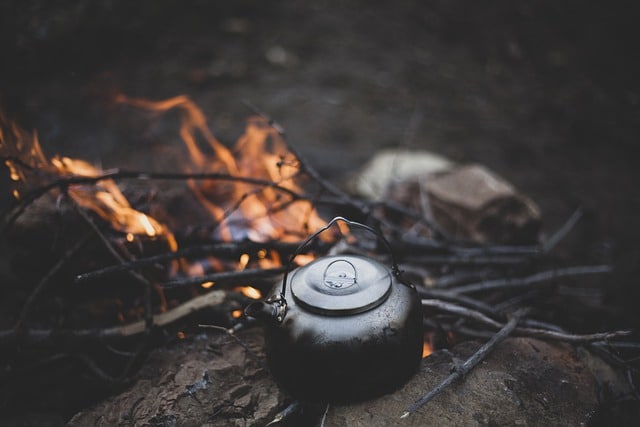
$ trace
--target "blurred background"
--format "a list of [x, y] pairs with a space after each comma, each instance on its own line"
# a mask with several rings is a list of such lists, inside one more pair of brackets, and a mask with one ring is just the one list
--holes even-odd
[[640, 42], [639, 14], [631, 1], [608, 4], [577, 1], [430, 1], [375, 2], [371, 1], [211, 1], [143, 0], [137, 1], [24, 0], [0, 2], [0, 39], [4, 48], [0, 60], [0, 104], [7, 115], [27, 129], [37, 131], [45, 153], [81, 157], [105, 168], [124, 167], [145, 170], [162, 168], [171, 163], [171, 146], [180, 142], [164, 138], [162, 130], [137, 121], [111, 103], [115, 93], [158, 100], [186, 93], [203, 108], [216, 135], [230, 146], [244, 129], [244, 120], [252, 113], [246, 102], [271, 116], [286, 129], [288, 139], [327, 179], [341, 185], [382, 147], [430, 150], [460, 163], [484, 163], [540, 204], [546, 234], [555, 231], [579, 206], [585, 209], [586, 216], [558, 250], [583, 263], [612, 263], [617, 269], [604, 288], [602, 302], [611, 316], [604, 319], [585, 319], [585, 330], [640, 325], [639, 309], [640, 240], [640, 170], [636, 156], [640, 123]]

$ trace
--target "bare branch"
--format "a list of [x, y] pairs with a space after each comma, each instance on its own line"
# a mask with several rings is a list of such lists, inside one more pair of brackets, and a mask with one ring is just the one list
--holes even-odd
[[276, 424], [286, 420], [292, 415], [299, 411], [302, 407], [302, 403], [298, 400], [294, 400], [281, 411], [274, 416], [273, 420], [265, 425], [268, 426]]
[[[514, 333], [519, 336], [523, 336], [576, 343], [586, 343], [598, 341], [605, 341], [630, 335], [632, 331], [624, 330], [581, 335], [567, 333], [556, 330], [551, 330], [532, 328], [525, 328], [517, 327]], [[434, 308], [472, 320], [496, 329], [502, 328], [503, 324], [477, 311], [464, 307], [438, 300], [430, 299], [422, 299], [422, 306]]]
[[129, 171], [116, 169], [96, 176], [81, 176], [75, 175], [62, 177], [30, 192], [23, 196], [19, 205], [12, 210], [4, 214], [4, 221], [0, 230], [0, 235], [13, 223], [30, 204], [50, 191], [56, 189], [63, 191], [71, 185], [91, 184], [106, 180], [130, 179], [143, 180], [214, 180], [240, 182], [265, 187], [269, 187], [289, 195], [293, 198], [298, 199], [305, 199], [305, 196], [271, 181], [267, 180], [221, 173], [172, 173]]
[[583, 216], [583, 211], [579, 207], [572, 215], [563, 225], [560, 229], [559, 229], [543, 244], [542, 251], [544, 253], [549, 253], [560, 241], [566, 237], [566, 236]]
[[[126, 259], [115, 249], [113, 245], [91, 218], [80, 206], [74, 203], [76, 210], [93, 230], [103, 243], [106, 249], [112, 254], [115, 259], [121, 263], [124, 263], [133, 259], [133, 258], [129, 253], [127, 259]], [[145, 319], [147, 323], [148, 328], [152, 328], [153, 316], [151, 298], [151, 291], [153, 284], [140, 274], [134, 271], [128, 271], [129, 275], [131, 276], [144, 286]]]
[[[31, 329], [22, 331], [10, 330], [0, 331], [0, 343], [9, 342], [19, 337], [27, 343], [34, 343], [63, 338], [79, 340], [94, 339], [119, 339], [138, 335], [146, 332], [146, 320], [142, 320], [125, 325], [102, 329], [55, 330], [47, 330]], [[190, 300], [168, 311], [153, 316], [153, 324], [158, 327], [164, 327], [177, 321], [192, 313], [221, 304], [226, 299], [226, 292], [221, 290], [214, 290]]]
[[200, 276], [191, 277], [169, 281], [161, 284], [164, 289], [167, 289], [191, 285], [198, 285], [207, 282], [224, 282], [242, 280], [254, 280], [260, 278], [271, 277], [283, 273], [285, 269], [283, 266], [278, 268], [264, 269], [250, 269], [235, 271], [229, 271]]
[[37, 298], [50, 282], [51, 278], [66, 264], [89, 239], [93, 235], [93, 231], [90, 231], [83, 236], [70, 248], [66, 252], [58, 261], [40, 280], [33, 290], [25, 303], [13, 328], [17, 330], [21, 328], [32, 306]]
[[610, 331], [606, 332], [580, 335], [578, 334], [571, 334], [548, 330], [528, 328], [517, 328], [515, 333], [519, 336], [524, 336], [552, 340], [557, 340], [576, 344], [579, 343], [587, 343], [599, 341], [607, 341], [618, 338], [628, 336], [633, 332], [630, 330]]
[[460, 306], [435, 299], [422, 299], [422, 306], [434, 308], [466, 318], [474, 320], [494, 328], [500, 328], [504, 325], [496, 321], [477, 311]]
[[277, 251], [281, 254], [288, 254], [292, 252], [299, 246], [300, 242], [289, 243], [276, 241], [264, 242], [256, 242], [248, 240], [243, 241], [225, 242], [219, 242], [188, 247], [176, 251], [138, 259], [123, 263], [109, 266], [103, 268], [78, 275], [75, 280], [78, 283], [98, 278], [106, 275], [124, 271], [137, 269], [164, 261], [200, 255], [214, 255], [231, 257], [242, 253], [253, 252], [263, 249], [273, 249]]
[[452, 292], [461, 293], [469, 293], [501, 289], [520, 288], [564, 277], [568, 277], [584, 275], [609, 274], [613, 270], [611, 266], [607, 265], [596, 265], [592, 266], [577, 266], [557, 269], [540, 272], [529, 276], [517, 278], [506, 278], [487, 281], [456, 287], [451, 289]]
[[438, 301], [438, 304], [442, 302], [441, 300], [452, 302], [474, 309], [485, 315], [488, 315], [496, 317], [502, 317], [501, 314], [488, 304], [470, 297], [464, 295], [460, 295], [444, 290], [434, 289], [418, 288], [418, 292], [423, 299], [423, 301]]

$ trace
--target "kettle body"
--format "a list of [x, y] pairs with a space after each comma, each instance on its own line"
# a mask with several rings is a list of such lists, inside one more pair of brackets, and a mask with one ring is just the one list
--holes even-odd
[[307, 401], [348, 402], [362, 400], [393, 391], [405, 382], [417, 369], [421, 359], [423, 342], [422, 313], [419, 295], [413, 286], [403, 283], [396, 268], [390, 269], [370, 258], [354, 255], [325, 256], [290, 272], [281, 285], [273, 288], [264, 302], [257, 302], [247, 308], [246, 313], [251, 316], [264, 318], [267, 362], [275, 379], [294, 396]]

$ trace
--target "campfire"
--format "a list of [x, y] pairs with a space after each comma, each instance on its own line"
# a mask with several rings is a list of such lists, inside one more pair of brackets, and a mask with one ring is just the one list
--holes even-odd
[[[457, 170], [455, 175], [435, 175], [428, 188], [417, 181], [400, 181], [388, 197], [381, 199], [357, 197], [326, 181], [284, 138], [282, 128], [265, 114], [255, 110], [232, 149], [217, 139], [201, 109], [185, 95], [157, 102], [120, 95], [114, 97], [115, 106], [151, 122], [162, 122], [168, 114], [177, 114], [180, 124], [176, 132], [184, 145], [185, 161], [171, 170], [102, 169], [82, 159], [47, 154], [35, 132], [29, 132], [0, 114], [0, 154], [2, 158], [3, 250], [8, 254], [2, 274], [5, 309], [0, 334], [5, 369], [2, 374], [7, 384], [17, 384], [24, 373], [41, 373], [41, 367], [81, 365], [78, 382], [108, 391], [131, 383], [152, 350], [201, 335], [206, 324], [222, 334], [235, 335], [257, 323], [242, 311], [250, 301], [260, 299], [281, 280], [288, 261], [309, 235], [325, 226], [334, 215], [350, 216], [382, 232], [390, 242], [405, 278], [416, 286], [424, 312], [424, 343], [422, 357], [465, 340], [480, 339], [488, 342], [440, 385], [406, 407], [405, 417], [416, 412], [449, 384], [467, 374], [509, 335], [583, 344], [604, 351], [622, 348], [627, 331], [574, 334], [564, 329], [548, 308], [555, 301], [554, 284], [557, 280], [598, 277], [612, 272], [610, 265], [557, 265], [549, 254], [579, 219], [579, 211], [543, 243], [538, 240], [539, 219], [532, 202], [496, 180], [502, 200], [488, 205], [469, 201], [473, 196], [448, 197], [460, 186], [460, 180], [493, 179], [485, 169], [471, 167]], [[363, 254], [391, 266], [391, 257], [375, 242], [340, 222], [294, 258], [296, 268], [330, 253]], [[299, 406], [296, 401], [276, 416], [284, 419]], [[631, 369], [627, 363], [619, 360], [618, 366]], [[469, 190], [477, 197], [483, 191]]]
[[[178, 170], [168, 173], [102, 170], [83, 160], [56, 155], [48, 159], [44, 154], [36, 134], [29, 134], [5, 119], [7, 133], [2, 140], [3, 157], [11, 182], [10, 190], [17, 207], [8, 214], [7, 228], [20, 219], [23, 209], [43, 198], [48, 202], [53, 198], [74, 208], [99, 235], [116, 260], [123, 263], [165, 251], [161, 268], [165, 284], [153, 283], [162, 302], [152, 312], [163, 312], [168, 309], [162, 288], [180, 286], [183, 280], [209, 290], [215, 283], [206, 273], [234, 270], [250, 280], [251, 272], [280, 271], [282, 254], [276, 247], [297, 241], [324, 224], [310, 200], [302, 195], [299, 183], [303, 178], [297, 158], [288, 150], [281, 136], [265, 118], [256, 116], [249, 119], [245, 131], [231, 150], [216, 139], [208, 127], [202, 111], [189, 99], [183, 96], [158, 102], [128, 98], [120, 94], [115, 101], [157, 116], [174, 110], [180, 114], [181, 122], [179, 133], [188, 153], [189, 161]], [[115, 179], [154, 180], [168, 179], [186, 182], [193, 200], [175, 216], [171, 216], [161, 204], [150, 201], [147, 212], [134, 208], [117, 184]], [[182, 241], [201, 239], [203, 243], [218, 242], [221, 248], [231, 248], [234, 242], [238, 252], [243, 245], [252, 249], [232, 259], [208, 255], [201, 258], [184, 257], [175, 234], [180, 234]], [[193, 215], [191, 209], [201, 211], [199, 224], [186, 224], [180, 217]], [[242, 294], [250, 298], [259, 298], [261, 294], [255, 287], [239, 287]], [[199, 249], [189, 242], [187, 249], [193, 253]], [[136, 267], [132, 265], [132, 271], [139, 281], [148, 282], [134, 272]], [[297, 262], [313, 259], [300, 257]], [[88, 280], [86, 274], [78, 280]], [[201, 254], [209, 250], [201, 247]], [[127, 317], [119, 312], [119, 318]]]

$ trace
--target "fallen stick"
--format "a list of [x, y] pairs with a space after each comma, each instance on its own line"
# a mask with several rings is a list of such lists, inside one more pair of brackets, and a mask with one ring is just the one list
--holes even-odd
[[58, 272], [76, 253], [80, 248], [86, 244], [93, 235], [93, 231], [90, 231], [83, 236], [70, 248], [66, 252], [58, 261], [40, 280], [36, 285], [22, 308], [19, 316], [14, 326], [16, 330], [21, 328], [29, 313], [33, 304], [42, 292], [51, 282], [51, 280]]
[[[55, 330], [46, 330], [34, 329], [19, 331], [14, 329], [10, 330], [0, 331], [0, 343], [14, 339], [19, 338], [29, 341], [44, 341], [59, 338], [94, 339], [123, 338], [134, 336], [146, 332], [146, 320], [141, 320], [136, 322], [125, 325], [102, 329]], [[163, 327], [175, 322], [184, 317], [192, 313], [221, 304], [226, 299], [226, 292], [221, 290], [215, 290], [194, 298], [166, 312], [154, 315], [152, 324], [156, 327]]]
[[522, 264], [530, 260], [530, 256], [498, 255], [461, 255], [454, 254], [450, 255], [437, 255], [409, 256], [404, 258], [405, 262], [416, 264], [437, 265], [461, 265], [467, 266], [508, 265], [513, 265]]
[[461, 306], [436, 299], [421, 299], [422, 307], [426, 307], [435, 308], [446, 312], [477, 321], [481, 323], [498, 329], [504, 326], [499, 322], [490, 318], [481, 312]]
[[[219, 290], [215, 290], [194, 298], [166, 312], [158, 314], [153, 316], [153, 325], [157, 327], [162, 327], [172, 323], [190, 314], [208, 307], [216, 306], [224, 301], [226, 296], [226, 292]], [[144, 332], [146, 323], [142, 320], [128, 325], [112, 328], [114, 332], [116, 331], [122, 336], [129, 336], [138, 334]]]
[[285, 267], [276, 267], [278, 268], [262, 269], [250, 269], [235, 271], [228, 271], [200, 276], [191, 277], [169, 281], [161, 284], [162, 288], [167, 289], [191, 285], [198, 285], [207, 282], [218, 282], [242, 280], [254, 280], [260, 278], [270, 277], [281, 274], [285, 271]]
[[266, 426], [270, 426], [284, 421], [292, 415], [303, 409], [302, 402], [295, 400], [288, 405], [274, 416], [273, 420], [266, 424]]
[[586, 334], [572, 334], [564, 333], [548, 330], [525, 328], [517, 328], [515, 334], [519, 336], [524, 336], [543, 339], [556, 340], [573, 343], [589, 343], [599, 341], [608, 341], [612, 339], [624, 337], [629, 335], [633, 332], [629, 330], [609, 331], [600, 333]]
[[220, 242], [188, 247], [172, 252], [137, 259], [126, 263], [107, 266], [96, 270], [80, 274], [75, 278], [75, 282], [78, 283], [98, 278], [106, 275], [124, 271], [142, 268], [146, 266], [153, 265], [159, 262], [193, 256], [203, 255], [234, 256], [238, 254], [250, 252], [255, 252], [262, 249], [273, 249], [283, 253], [291, 253], [298, 247], [300, 243], [292, 243], [273, 241], [267, 243], [248, 241], [238, 241], [236, 242]]
[[593, 266], [577, 266], [551, 270], [540, 272], [529, 276], [516, 278], [506, 278], [487, 281], [451, 288], [451, 292], [462, 293], [469, 293], [492, 290], [524, 287], [543, 282], [563, 277], [598, 274], [606, 274], [612, 272], [612, 267], [608, 265], [595, 265]]
[[418, 287], [418, 292], [422, 299], [431, 299], [442, 300], [459, 304], [476, 310], [486, 315], [499, 316], [499, 311], [495, 310], [492, 306], [484, 302], [467, 296], [454, 293], [447, 290], [423, 288], [424, 287]]
[[486, 358], [489, 353], [502, 341], [510, 335], [516, 327], [520, 318], [525, 314], [522, 310], [512, 316], [506, 324], [486, 343], [459, 367], [447, 377], [438, 385], [415, 402], [404, 412], [400, 418], [406, 418], [431, 400], [453, 382], [463, 377], [467, 374], [479, 363]]
[[[589, 334], [573, 334], [552, 330], [532, 328], [523, 328], [519, 327], [514, 330], [514, 335], [561, 341], [573, 343], [587, 343], [599, 341], [605, 341], [630, 335], [632, 331], [628, 330], [611, 331]], [[504, 328], [503, 324], [493, 319], [478, 311], [450, 303], [434, 299], [422, 299], [422, 306], [434, 308], [453, 314], [476, 321], [490, 327], [497, 329]]]
[[127, 179], [146, 180], [215, 180], [237, 182], [264, 187], [269, 187], [288, 195], [295, 199], [304, 200], [305, 196], [272, 181], [244, 176], [238, 176], [221, 173], [183, 173], [130, 171], [118, 169], [114, 169], [95, 176], [69, 175], [57, 179], [24, 195], [18, 205], [12, 209], [2, 213], [3, 220], [0, 226], [0, 235], [6, 231], [29, 205], [52, 190], [57, 189], [64, 192], [66, 188], [75, 185], [81, 185], [94, 184], [101, 181]]
[[[104, 234], [92, 219], [90, 216], [81, 206], [74, 202], [73, 205], [75, 209], [92, 229], [99, 238], [105, 247], [109, 252], [118, 262], [123, 263], [133, 260], [133, 256], [125, 250], [125, 256], [124, 256], [118, 252], [112, 243]], [[152, 304], [151, 299], [151, 289], [153, 288], [153, 284], [145, 277], [136, 271], [128, 271], [128, 274], [141, 284], [143, 287], [144, 314], [147, 327], [150, 329], [153, 323]], [[164, 306], [166, 307], [166, 302], [164, 297], [161, 293], [160, 298]]]
[[550, 252], [557, 245], [573, 228], [582, 217], [583, 216], [583, 212], [581, 208], [580, 208], [575, 211], [567, 221], [542, 245], [542, 252], [546, 254]]

